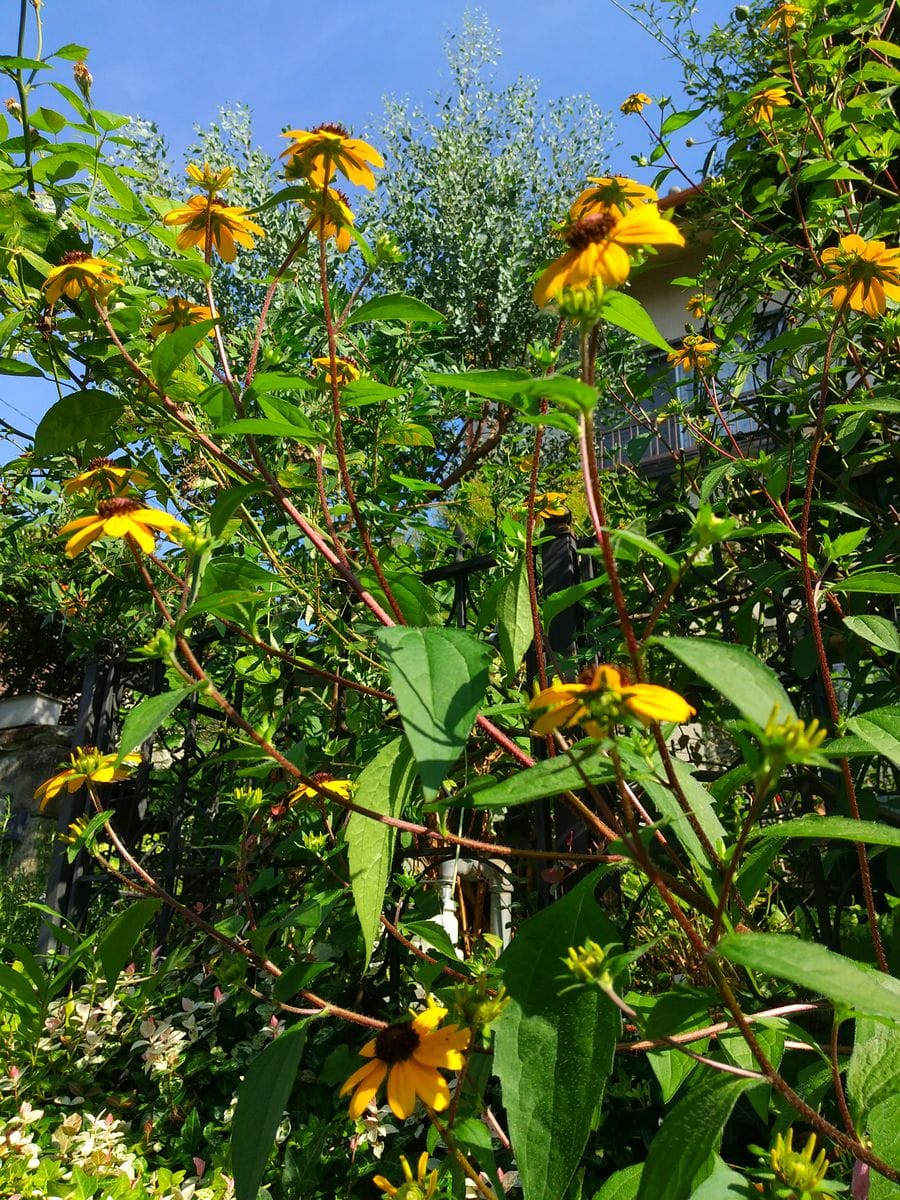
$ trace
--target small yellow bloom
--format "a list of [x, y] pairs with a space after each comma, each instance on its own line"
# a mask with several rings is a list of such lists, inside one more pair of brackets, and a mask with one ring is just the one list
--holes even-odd
[[[335, 357], [335, 377], [339, 386], [355, 381], [360, 378], [360, 373], [356, 365], [352, 360], [338, 356]], [[333, 379], [331, 368], [331, 361], [329, 357], [313, 358], [313, 366], [324, 372], [328, 383], [331, 384]]]
[[373, 1184], [392, 1200], [432, 1200], [437, 1188], [438, 1171], [434, 1169], [429, 1173], [427, 1169], [428, 1152], [424, 1150], [419, 1159], [415, 1178], [405, 1156], [399, 1155], [405, 1182], [398, 1186], [394, 1186], [384, 1176], [376, 1175], [373, 1179]]
[[236, 244], [249, 249], [254, 246], [254, 237], [265, 237], [264, 229], [247, 217], [247, 208], [226, 206], [210, 195], [197, 195], [190, 198], [186, 205], [173, 209], [162, 218], [166, 226], [181, 225], [185, 227], [178, 235], [177, 244], [181, 250], [195, 245], [201, 246], [207, 259], [214, 249], [226, 263], [232, 263], [236, 257]]
[[620, 111], [625, 114], [633, 114], [642, 112], [645, 106], [653, 103], [652, 98], [643, 92], [631, 93], [620, 106]]
[[570, 218], [573, 222], [595, 211], [608, 211], [619, 219], [630, 209], [646, 203], [657, 203], [659, 198], [655, 189], [625, 177], [617, 175], [610, 177], [589, 177], [587, 182], [593, 186], [585, 189], [570, 207]]
[[[355, 216], [349, 206], [349, 198], [338, 188], [310, 188], [300, 201], [311, 213], [307, 226], [321, 241], [334, 237], [338, 251], [344, 254], [350, 247], [353, 240], [350, 230], [355, 223]], [[286, 176], [291, 177], [292, 166], [289, 162]]]
[[568, 497], [567, 493], [553, 492], [547, 492], [542, 494], [536, 494], [534, 511], [535, 519], [546, 520], [570, 515], [566, 504]]
[[685, 305], [685, 310], [696, 319], [703, 318], [706, 314], [713, 298], [705, 293], [701, 293], [691, 296]]
[[[355, 785], [350, 779], [336, 779], [328, 772], [321, 771], [311, 776], [311, 780], [321, 789], [343, 799], [350, 799]], [[321, 792], [308, 785], [302, 785], [289, 793], [289, 801], [310, 800], [314, 801], [322, 798]]]
[[321, 125], [312, 130], [288, 130], [282, 136], [293, 140], [281, 156], [289, 159], [288, 169], [292, 177], [305, 177], [320, 188], [330, 182], [338, 170], [352, 183], [373, 190], [376, 182], [370, 166], [384, 167], [384, 159], [372, 146], [360, 139], [352, 138], [344, 127], [336, 123]]
[[[152, 337], [162, 336], [201, 322], [213, 319], [212, 311], [208, 306], [193, 303], [174, 295], [156, 315], [156, 320], [150, 331]], [[208, 336], [212, 336], [214, 331], [210, 330]]]
[[437, 1069], [459, 1070], [463, 1067], [471, 1033], [454, 1024], [438, 1029], [448, 1011], [429, 998], [427, 1010], [413, 1016], [412, 1020], [387, 1026], [361, 1048], [360, 1056], [372, 1060], [353, 1073], [341, 1088], [340, 1096], [352, 1092], [349, 1111], [350, 1119], [358, 1119], [373, 1101], [383, 1082], [387, 1079], [387, 1099], [392, 1112], [402, 1120], [413, 1114], [417, 1097], [427, 1106], [439, 1113], [450, 1105], [449, 1085]]
[[822, 285], [823, 290], [832, 292], [832, 302], [835, 309], [847, 306], [856, 311], [864, 311], [872, 316], [882, 315], [886, 310], [886, 298], [900, 302], [900, 249], [888, 249], [882, 240], [866, 241], [856, 234], [850, 234], [841, 238], [839, 247], [827, 248], [822, 255], [823, 264], [832, 277], [828, 283]]
[[91, 92], [93, 81], [92, 75], [86, 63], [82, 60], [77, 60], [73, 67], [73, 78], [87, 104], [91, 105]]
[[104, 754], [91, 746], [77, 747], [70, 756], [71, 765], [41, 784], [34, 793], [34, 798], [40, 800], [41, 812], [51, 800], [63, 790], [73, 793], [89, 783], [107, 783], [121, 780], [127, 777], [131, 769], [141, 761], [139, 753], [130, 753], [124, 756], [122, 763], [116, 766], [116, 754]]
[[807, 1194], [814, 1191], [821, 1191], [820, 1186], [829, 1168], [825, 1150], [821, 1149], [815, 1159], [816, 1135], [811, 1133], [801, 1153], [793, 1149], [793, 1127], [790, 1127], [784, 1137], [780, 1134], [776, 1135], [775, 1142], [770, 1152], [770, 1161], [772, 1169], [779, 1181], [796, 1192]]
[[803, 17], [805, 9], [793, 3], [783, 3], [774, 9], [770, 16], [763, 24], [762, 29], [767, 32], [775, 34], [781, 31], [789, 31], [795, 27], [799, 18]]
[[534, 696], [528, 707], [530, 712], [541, 712], [533, 724], [533, 732], [543, 736], [558, 728], [581, 725], [592, 738], [603, 739], [611, 725], [630, 714], [645, 725], [661, 722], [685, 722], [695, 713], [694, 708], [678, 694], [667, 688], [646, 683], [626, 684], [620, 671], [613, 666], [605, 664], [585, 669], [580, 678], [580, 682], [568, 684], [557, 679]]
[[87, 468], [72, 479], [64, 483], [63, 491], [67, 495], [97, 487], [105, 488], [110, 492], [122, 491], [127, 485], [146, 486], [151, 482], [149, 476], [139, 469], [123, 467], [108, 458], [96, 458], [89, 461]]
[[655, 203], [643, 203], [620, 216], [614, 208], [593, 211], [570, 224], [562, 233], [571, 248], [545, 270], [538, 280], [533, 293], [534, 302], [541, 308], [554, 299], [566, 288], [585, 288], [593, 279], [599, 279], [603, 285], [615, 287], [627, 279], [631, 264], [628, 248], [650, 245], [685, 245], [684, 238], [671, 222], [663, 219]]
[[776, 108], [789, 106], [790, 102], [788, 98], [784, 87], [764, 88], [748, 99], [744, 106], [744, 111], [749, 120], [756, 125], [771, 124], [773, 119], [773, 113]]
[[667, 356], [669, 363], [681, 367], [686, 370], [696, 370], [701, 371], [705, 369], [717, 348], [716, 343], [708, 340], [697, 334], [690, 334], [685, 337], [681, 347], [671, 350]]
[[106, 537], [131, 539], [146, 553], [152, 553], [155, 545], [155, 530], [162, 530], [167, 533], [188, 529], [171, 514], [160, 510], [146, 508], [141, 501], [122, 495], [98, 502], [97, 513], [68, 522], [60, 531], [61, 535], [72, 534], [64, 549], [67, 557], [74, 557], [97, 539]]
[[64, 254], [59, 265], [51, 269], [42, 285], [49, 305], [55, 304], [63, 295], [69, 299], [76, 299], [83, 290], [101, 297], [124, 281], [116, 274], [115, 266], [105, 259], [94, 257], [83, 251], [71, 251]]
[[189, 164], [186, 169], [186, 173], [191, 180], [211, 195], [223, 189], [230, 181], [234, 173], [232, 167], [225, 168], [220, 171], [212, 171], [206, 161], [201, 169], [194, 164]]

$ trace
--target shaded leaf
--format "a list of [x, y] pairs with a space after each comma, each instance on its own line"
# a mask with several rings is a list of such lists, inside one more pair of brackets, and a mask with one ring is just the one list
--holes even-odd
[[668, 1200], [688, 1200], [698, 1182], [708, 1177], [715, 1168], [714, 1156], [719, 1146], [724, 1127], [738, 1098], [752, 1084], [750, 1080], [707, 1070], [699, 1080], [667, 1114], [650, 1147], [636, 1200], [656, 1200], [663, 1196]]
[[252, 1061], [238, 1090], [232, 1127], [231, 1154], [236, 1200], [256, 1200], [265, 1167], [272, 1150], [276, 1133], [294, 1085], [306, 1038], [307, 1024], [303, 1022], [292, 1027], [276, 1038]]
[[121, 971], [128, 963], [135, 945], [141, 933], [161, 907], [161, 900], [147, 898], [136, 901], [116, 917], [101, 936], [98, 946], [98, 953], [103, 969], [108, 988], [112, 990]]
[[501, 1082], [510, 1135], [527, 1200], [561, 1200], [579, 1164], [613, 1061], [615, 1043], [621, 1023], [618, 1011], [598, 988], [571, 988], [572, 978], [564, 974], [560, 959], [568, 946], [579, 946], [590, 938], [602, 945], [618, 940], [617, 931], [594, 900], [594, 891], [604, 869], [593, 873], [559, 901], [523, 923], [498, 963], [510, 1001], [495, 1030], [495, 1070]]
[[[351, 812], [346, 827], [346, 840], [348, 848], [350, 880], [356, 911], [363, 934], [365, 969], [380, 931], [380, 921], [393, 853], [396, 829], [356, 812]], [[404, 737], [397, 737], [379, 752], [358, 776], [354, 800], [360, 806], [383, 815], [399, 817], [411, 793], [415, 778], [415, 769], [408, 743]]]

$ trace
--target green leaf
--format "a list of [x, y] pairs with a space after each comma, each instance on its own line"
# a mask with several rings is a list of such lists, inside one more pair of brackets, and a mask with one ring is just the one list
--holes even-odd
[[541, 608], [542, 625], [547, 630], [556, 616], [578, 603], [597, 588], [604, 585], [608, 587], [608, 577], [604, 574], [556, 592], [543, 601]]
[[176, 689], [159, 695], [149, 697], [135, 705], [129, 712], [123, 723], [116, 762], [121, 763], [126, 755], [147, 740], [180, 704], [195, 691], [194, 687]]
[[293, 1026], [275, 1039], [252, 1061], [238, 1090], [232, 1128], [231, 1155], [236, 1200], [256, 1200], [265, 1167], [272, 1150], [276, 1133], [295, 1082], [307, 1032], [306, 1021]]
[[0, 357], [0, 374], [28, 377], [41, 377], [42, 373], [39, 369], [29, 362], [16, 358], [4, 357]]
[[388, 667], [391, 683], [406, 734], [416, 760], [426, 800], [433, 799], [461, 753], [476, 717], [487, 687], [490, 656], [487, 648], [464, 630], [428, 627], [424, 628], [394, 627], [380, 630], [376, 635], [382, 655]]
[[125, 405], [122, 399], [104, 392], [91, 390], [69, 393], [51, 407], [40, 421], [35, 434], [34, 445], [35, 456], [41, 458], [67, 451], [89, 438], [96, 441], [97, 437], [111, 429], [122, 415]]
[[404, 389], [391, 387], [377, 381], [363, 378], [344, 385], [341, 391], [341, 406], [359, 407], [375, 403], [382, 403], [405, 395]]
[[[392, 859], [396, 832], [394, 828], [357, 812], [350, 812], [345, 834], [348, 849], [350, 880], [357, 915], [362, 930], [364, 947], [364, 971], [368, 966], [372, 951], [380, 932], [380, 920]], [[398, 737], [379, 752], [358, 776], [354, 800], [360, 806], [383, 815], [399, 817], [411, 794], [415, 778], [415, 770], [408, 743], [404, 737]]]
[[68, 43], [46, 57], [50, 58], [57, 57], [70, 61], [85, 60], [89, 54], [89, 48], [75, 43]]
[[884, 707], [853, 716], [847, 723], [847, 727], [866, 742], [877, 752], [893, 763], [895, 767], [900, 767], [900, 707]]
[[[895, 1169], [900, 1170], [900, 1095], [896, 1094], [878, 1103], [869, 1113], [866, 1124], [873, 1151]], [[898, 1192], [897, 1185], [884, 1176], [872, 1171], [868, 1200], [897, 1200]]]
[[858, 592], [873, 594], [900, 594], [900, 574], [880, 571], [866, 571], [848, 575], [844, 580], [831, 584], [831, 590], [845, 593]]
[[843, 622], [845, 626], [858, 636], [868, 642], [893, 653], [900, 653], [900, 633], [894, 623], [882, 617], [869, 615], [843, 617]]
[[403, 920], [402, 925], [403, 932], [410, 937], [417, 937], [429, 948], [442, 955], [450, 961], [455, 964], [457, 970], [468, 970], [464, 963], [459, 961], [456, 949], [447, 932], [443, 926], [432, 920], [411, 921]]
[[534, 632], [530, 600], [529, 583], [526, 566], [523, 561], [505, 580], [499, 591], [496, 610], [498, 625], [498, 641], [509, 680], [514, 678], [525, 654], [533, 640]]
[[59, 133], [68, 123], [65, 117], [57, 111], [41, 106], [36, 112], [31, 114], [31, 120], [35, 127], [53, 134]]
[[500, 809], [511, 807], [568, 791], [579, 791], [585, 787], [585, 779], [593, 783], [607, 782], [615, 778], [612, 763], [608, 757], [597, 752], [597, 742], [586, 741], [572, 747], [575, 763], [566, 755], [560, 754], [553, 758], [540, 761], [532, 767], [520, 771], [499, 783], [468, 790], [463, 797], [469, 806], [481, 809]]
[[730, 1167], [716, 1155], [714, 1171], [690, 1195], [690, 1200], [758, 1200], [759, 1193], [755, 1189], [752, 1182]]
[[900, 1095], [900, 1030], [891, 1028], [873, 1021], [857, 1019], [854, 1047], [847, 1069], [847, 1090], [855, 1122], [859, 1128], [864, 1128], [869, 1111], [884, 1100]]
[[217, 320], [207, 320], [198, 322], [163, 337], [154, 348], [151, 358], [151, 373], [162, 390], [166, 389], [176, 369], [198, 344], [202, 343], [209, 333], [217, 325]]
[[424, 378], [427, 383], [440, 388], [448, 388], [468, 392], [491, 399], [509, 402], [519, 395], [524, 387], [534, 382], [533, 378], [526, 370], [500, 369], [498, 370], [474, 370], [455, 373], [425, 373]]
[[900, 847], [900, 829], [884, 823], [857, 820], [845, 817], [822, 817], [810, 814], [805, 816], [755, 830], [751, 837], [769, 840], [786, 840], [792, 838], [830, 839], [868, 844]]
[[[433, 592], [412, 570], [392, 570], [383, 572], [391, 591], [407, 622], [416, 627], [434, 625], [443, 626], [442, 610]], [[365, 569], [358, 572], [358, 577], [363, 585], [383, 607], [389, 609], [388, 600], [373, 569]]]
[[453, 1127], [453, 1138], [457, 1145], [473, 1157], [477, 1166], [486, 1173], [497, 1197], [504, 1197], [505, 1191], [497, 1171], [490, 1132], [485, 1124], [477, 1118], [472, 1117], [454, 1122]]
[[621, 541], [641, 549], [665, 565], [672, 575], [676, 575], [679, 569], [677, 561], [660, 548], [656, 543], [645, 535], [635, 530], [623, 528], [606, 528], [615, 549], [619, 553], [616, 543]]
[[774, 672], [743, 646], [725, 643], [707, 638], [660, 637], [652, 640], [672, 654], [713, 687], [745, 717], [761, 727], [765, 726], [777, 705], [780, 721], [797, 716], [792, 703]]
[[900, 1022], [900, 980], [864, 967], [815, 943], [805, 942], [792, 936], [762, 933], [733, 933], [725, 936], [718, 944], [715, 952], [736, 964], [794, 983], [853, 1011], [885, 1022]]
[[300, 961], [292, 964], [277, 979], [273, 988], [273, 996], [276, 1001], [288, 1002], [300, 991], [308, 988], [319, 975], [333, 968], [335, 964], [331, 962]]
[[593, 1200], [636, 1200], [644, 1163], [635, 1163], [616, 1172], [605, 1181], [599, 1192], [594, 1195]]
[[[709, 857], [691, 823], [668, 784], [657, 778], [644, 778], [641, 784], [653, 801], [655, 807], [675, 833], [685, 850], [694, 862], [701, 865], [707, 865]], [[672, 758], [673, 770], [698, 825], [713, 846], [720, 839], [724, 840], [727, 834], [713, 807], [712, 798], [704, 786], [695, 778], [687, 764]]]
[[612, 324], [630, 333], [644, 341], [665, 351], [671, 351], [671, 346], [658, 329], [647, 310], [632, 295], [616, 290], [607, 290], [603, 295], [602, 310], [603, 317]]
[[254, 483], [243, 485], [233, 486], [219, 491], [209, 517], [209, 525], [210, 531], [214, 537], [219, 537], [240, 506], [252, 495], [261, 490], [261, 485]]
[[102, 935], [98, 945], [98, 951], [108, 988], [112, 991], [119, 974], [128, 962], [139, 936], [161, 907], [161, 900], [149, 898], [136, 901], [116, 917]]
[[660, 128], [661, 135], [666, 135], [674, 132], [682, 128], [704, 113], [705, 109], [701, 107], [693, 110], [689, 110], [677, 111], [670, 114], [664, 120]]
[[214, 431], [217, 435], [236, 434], [247, 434], [255, 436], [270, 436], [282, 438], [312, 447], [316, 447], [322, 443], [322, 438], [308, 424], [304, 426], [283, 421], [266, 418], [242, 418], [228, 422]]
[[509, 1131], [527, 1200], [561, 1200], [578, 1166], [613, 1063], [615, 1044], [621, 1025], [619, 1013], [599, 988], [571, 987], [572, 978], [565, 973], [561, 961], [566, 949], [592, 939], [601, 945], [619, 940], [617, 931], [595, 901], [593, 893], [604, 871], [601, 867], [560, 900], [523, 923], [498, 963], [510, 1001], [495, 1029], [495, 1071], [500, 1078]]
[[752, 1084], [750, 1080], [707, 1070], [699, 1080], [667, 1114], [651, 1145], [642, 1175], [637, 1200], [688, 1200], [697, 1183], [708, 1177], [713, 1166], [713, 1157], [718, 1149], [724, 1127], [738, 1098]]
[[406, 322], [427, 324], [444, 323], [446, 318], [438, 311], [421, 301], [401, 293], [374, 298], [364, 303], [350, 314], [345, 323], [348, 327], [366, 321], [377, 321], [398, 320]]
[[0, 1008], [15, 1013], [19, 1019], [22, 1031], [27, 1036], [36, 1037], [38, 1033], [41, 1000], [37, 991], [25, 975], [0, 960]]
[[309, 377], [285, 374], [274, 372], [260, 372], [253, 377], [250, 389], [256, 394], [284, 391], [290, 392], [310, 390], [315, 386], [313, 381]]

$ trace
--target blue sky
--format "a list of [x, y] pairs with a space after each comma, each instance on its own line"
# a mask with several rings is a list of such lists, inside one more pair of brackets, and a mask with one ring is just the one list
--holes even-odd
[[[278, 134], [284, 126], [307, 127], [326, 121], [340, 121], [359, 134], [378, 125], [385, 94], [424, 103], [447, 82], [442, 48], [448, 34], [459, 29], [467, 4], [461, 0], [319, 0], [319, 4], [281, 0], [43, 0], [44, 52], [71, 42], [89, 46], [95, 103], [100, 107], [156, 121], [176, 162], [190, 141], [194, 124], [209, 125], [223, 104], [240, 100], [252, 106], [257, 141], [273, 155], [283, 147]], [[502, 84], [522, 74], [539, 80], [546, 98], [586, 92], [602, 107], [616, 112], [622, 99], [633, 91], [678, 97], [680, 72], [650, 35], [609, 0], [482, 0], [474, 5], [498, 29], [504, 54], [494, 76]], [[0, 377], [0, 414], [27, 431], [56, 397], [45, 384]], [[619, 119], [616, 130], [623, 144], [612, 160], [615, 171], [631, 171], [630, 155], [648, 149], [641, 121], [633, 117]], [[726, 22], [734, 5], [726, 0], [696, 0], [696, 23], [702, 29]], [[18, 5], [6, 3], [0, 23], [3, 53], [15, 53]], [[0, 442], [0, 460], [11, 452]], [[25, 52], [34, 53], [33, 35]]]

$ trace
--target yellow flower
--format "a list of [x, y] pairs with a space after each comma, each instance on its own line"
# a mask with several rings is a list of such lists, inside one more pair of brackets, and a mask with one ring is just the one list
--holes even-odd
[[178, 234], [177, 245], [181, 250], [196, 245], [202, 246], [205, 257], [209, 257], [214, 248], [223, 260], [229, 264], [236, 259], [236, 244], [249, 249], [254, 246], [254, 236], [265, 237], [264, 230], [246, 216], [247, 208], [226, 206], [211, 196], [197, 195], [190, 198], [186, 205], [173, 209], [162, 218], [165, 225], [185, 225], [184, 229]]
[[[213, 319], [212, 311], [208, 306], [192, 303], [178, 296], [172, 296], [161, 310], [157, 312], [155, 322], [150, 331], [151, 337], [156, 337], [182, 329], [199, 322]], [[214, 331], [210, 330], [208, 336], [212, 336]]]
[[384, 166], [384, 159], [374, 148], [363, 140], [350, 137], [346, 129], [338, 124], [323, 124], [312, 130], [288, 130], [282, 136], [293, 139], [281, 156], [289, 159], [288, 170], [292, 177], [304, 176], [320, 188], [329, 183], [339, 170], [351, 183], [373, 190], [375, 185], [375, 178], [369, 164], [380, 168]]
[[645, 93], [640, 92], [630, 94], [620, 106], [620, 111], [625, 114], [633, 114], [642, 112], [645, 106], [653, 103], [652, 98]]
[[835, 309], [847, 306], [856, 311], [864, 311], [872, 316], [881, 315], [886, 311], [886, 298], [900, 302], [900, 249], [888, 249], [882, 240], [866, 241], [854, 233], [841, 237], [839, 247], [827, 248], [822, 255], [822, 263], [832, 275], [832, 279], [822, 286], [824, 291], [832, 291], [832, 302]]
[[596, 278], [605, 286], [617, 286], [627, 279], [631, 263], [627, 247], [662, 244], [684, 246], [684, 238], [671, 222], [663, 219], [656, 204], [646, 203], [631, 209], [621, 217], [614, 209], [604, 209], [591, 212], [568, 226], [562, 234], [571, 248], [544, 271], [538, 280], [533, 293], [534, 302], [541, 308], [566, 288], [583, 288]]
[[[349, 228], [355, 224], [355, 216], [349, 206], [349, 199], [340, 189], [328, 188], [310, 188], [307, 194], [300, 198], [300, 202], [310, 211], [308, 227], [321, 240], [326, 240], [331, 237], [335, 238], [337, 249], [343, 254], [350, 248], [353, 239]], [[287, 174], [290, 179], [292, 169], [289, 163]]]
[[[349, 779], [335, 779], [330, 773], [322, 771], [311, 776], [311, 780], [322, 789], [344, 799], [350, 799], [355, 785]], [[289, 794], [289, 801], [314, 800], [321, 799], [321, 792], [308, 785], [301, 785]]]
[[784, 87], [764, 88], [748, 99], [744, 106], [745, 114], [752, 123], [759, 125], [772, 122], [773, 115], [775, 108], [789, 106], [790, 102], [788, 98]]
[[89, 461], [87, 468], [72, 479], [64, 483], [63, 490], [67, 496], [80, 491], [88, 490], [96, 486], [104, 487], [111, 492], [121, 491], [126, 485], [147, 486], [150, 482], [150, 478], [143, 471], [118, 465], [110, 458], [96, 458]]
[[705, 316], [708, 309], [712, 302], [712, 297], [704, 293], [700, 293], [690, 297], [685, 305], [685, 310], [692, 315], [695, 319], [699, 319]]
[[813, 1191], [822, 1191], [820, 1186], [827, 1173], [829, 1166], [825, 1150], [821, 1149], [815, 1159], [816, 1135], [811, 1133], [801, 1153], [793, 1149], [793, 1127], [789, 1127], [785, 1138], [780, 1134], [776, 1135], [775, 1142], [770, 1151], [770, 1161], [772, 1169], [778, 1180], [794, 1192], [800, 1191], [804, 1196]]
[[599, 739], [604, 737], [610, 725], [630, 714], [645, 725], [661, 722], [684, 722], [695, 713], [695, 709], [677, 693], [661, 686], [644, 683], [629, 684], [624, 681], [621, 672], [613, 666], [605, 664], [585, 669], [577, 683], [565, 683], [558, 679], [534, 696], [529, 705], [529, 711], [542, 713], [533, 724], [533, 732], [543, 736], [557, 728], [567, 728], [581, 724], [590, 736]]
[[575, 221], [595, 211], [609, 211], [619, 219], [630, 209], [642, 204], [658, 202], [658, 193], [653, 188], [622, 176], [610, 177], [589, 177], [588, 182], [593, 185], [582, 192], [572, 205], [570, 211], [570, 220]]
[[372, 1181], [388, 1198], [403, 1200], [431, 1200], [437, 1190], [437, 1169], [427, 1172], [428, 1152], [424, 1150], [419, 1159], [415, 1178], [405, 1156], [400, 1155], [400, 1162], [404, 1175], [405, 1183], [395, 1187], [384, 1176], [376, 1175]]
[[402, 1120], [413, 1114], [417, 1096], [427, 1106], [438, 1112], [446, 1109], [450, 1102], [449, 1087], [438, 1069], [459, 1070], [464, 1066], [464, 1055], [469, 1043], [470, 1032], [453, 1024], [441, 1029], [436, 1028], [447, 1014], [447, 1010], [429, 998], [427, 1010], [413, 1016], [412, 1020], [387, 1026], [361, 1048], [360, 1056], [372, 1060], [353, 1073], [341, 1088], [340, 1096], [352, 1092], [349, 1108], [350, 1119], [358, 1119], [374, 1099], [383, 1082], [387, 1079], [387, 1101], [394, 1114]]
[[210, 169], [209, 164], [205, 162], [202, 169], [194, 164], [189, 164], [185, 170], [190, 179], [209, 193], [212, 194], [221, 190], [226, 186], [233, 176], [233, 169], [229, 167], [217, 172]]
[[774, 9], [770, 16], [763, 24], [762, 29], [767, 32], [774, 34], [782, 30], [789, 31], [796, 25], [798, 19], [804, 15], [804, 8], [792, 3], [783, 3]]
[[534, 513], [536, 519], [550, 519], [569, 515], [569, 511], [566, 505], [567, 493], [553, 492], [549, 492], [541, 494], [536, 494]]
[[51, 800], [63, 790], [73, 793], [89, 783], [107, 783], [121, 780], [127, 777], [132, 767], [140, 763], [140, 754], [130, 753], [124, 756], [122, 763], [116, 766], [116, 754], [102, 754], [94, 746], [77, 747], [70, 756], [71, 765], [41, 784], [34, 793], [34, 798], [40, 800], [41, 812]]
[[69, 522], [60, 531], [61, 535], [72, 534], [65, 546], [66, 557], [74, 557], [97, 539], [106, 537], [132, 539], [146, 553], [152, 553], [155, 543], [155, 529], [169, 532], [188, 529], [172, 515], [161, 510], [145, 508], [141, 501], [128, 497], [118, 496], [99, 502], [96, 513]]
[[116, 274], [114, 265], [105, 259], [94, 257], [83, 251], [71, 251], [64, 254], [59, 265], [51, 269], [42, 285], [49, 305], [55, 304], [63, 295], [69, 299], [75, 299], [85, 290], [100, 297], [124, 281]]
[[[342, 386], [347, 383], [360, 379], [360, 372], [352, 360], [338, 356], [335, 357], [335, 374], [338, 385]], [[329, 357], [313, 358], [313, 366], [323, 371], [329, 384], [332, 382], [331, 361]]]
[[716, 343], [708, 340], [697, 334], [686, 335], [681, 347], [671, 350], [667, 356], [669, 363], [681, 367], [686, 370], [704, 370], [717, 348]]

